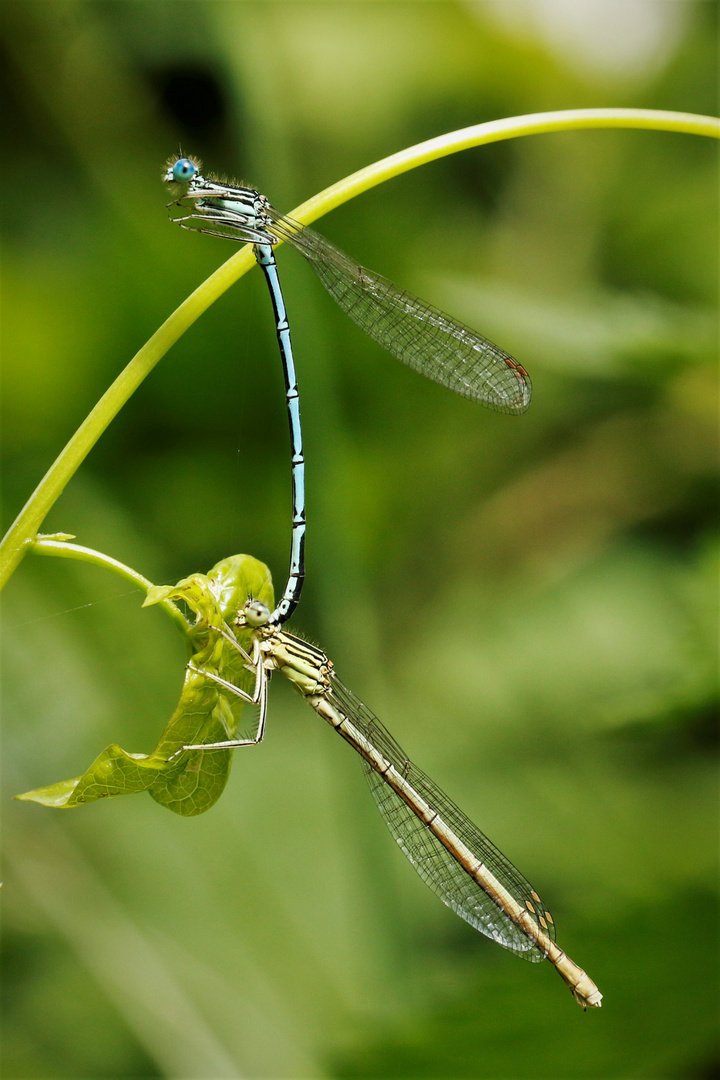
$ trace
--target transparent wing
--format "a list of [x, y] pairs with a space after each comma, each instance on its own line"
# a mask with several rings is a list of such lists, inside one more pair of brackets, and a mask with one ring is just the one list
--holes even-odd
[[[372, 794], [391, 833], [424, 882], [457, 914], [488, 937], [531, 962], [541, 962], [546, 954], [510, 918], [454, 858], [411, 808], [364, 758], [363, 763]], [[555, 939], [554, 921], [535, 890], [511, 863], [435, 783], [410, 761], [402, 749], [371, 711], [333, 675], [331, 694], [342, 712], [361, 733], [394, 767], [421, 797], [442, 819], [530, 915], [549, 938]]]
[[284, 216], [270, 206], [266, 209], [272, 221], [272, 231], [296, 248], [310, 263], [326, 289], [348, 316], [369, 336], [403, 363], [436, 382], [462, 395], [479, 401], [495, 411], [511, 414], [523, 413], [530, 404], [532, 389], [530, 377], [522, 366], [503, 350], [471, 329], [424, 301], [400, 289], [387, 279], [363, 267], [320, 234]]

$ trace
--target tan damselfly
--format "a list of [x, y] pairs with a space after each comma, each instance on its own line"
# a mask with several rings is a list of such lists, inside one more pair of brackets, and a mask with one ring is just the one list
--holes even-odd
[[602, 995], [590, 977], [556, 945], [554, 921], [536, 891], [495, 846], [445, 794], [410, 759], [378, 719], [335, 675], [332, 663], [323, 651], [267, 622], [271, 610], [259, 601], [250, 599], [233, 621], [237, 629], [252, 628], [250, 651], [243, 650], [228, 624], [216, 629], [231, 646], [239, 651], [255, 677], [254, 691], [250, 695], [218, 675], [190, 664], [192, 670], [248, 703], [259, 706], [259, 720], [254, 738], [184, 746], [172, 758], [186, 751], [223, 750], [257, 744], [264, 738], [268, 680], [273, 671], [280, 671], [307, 701], [356, 751], [362, 759], [374, 799], [392, 835], [425, 883], [454, 911], [483, 934], [532, 963], [549, 959], [583, 1008], [601, 1005]]

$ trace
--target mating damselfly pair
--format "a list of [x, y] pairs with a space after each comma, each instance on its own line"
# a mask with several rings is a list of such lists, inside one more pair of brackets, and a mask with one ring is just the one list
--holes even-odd
[[[202, 177], [195, 161], [182, 157], [170, 163], [163, 179], [180, 187], [180, 195], [171, 205], [182, 227], [253, 245], [255, 256], [266, 276], [275, 315], [276, 330], [283, 365], [292, 448], [293, 534], [290, 575], [281, 599], [273, 611], [252, 598], [216, 631], [240, 652], [255, 677], [255, 691], [250, 695], [211, 671], [196, 669], [220, 689], [260, 708], [254, 738], [184, 746], [177, 752], [225, 750], [261, 743], [265, 729], [268, 678], [275, 669], [282, 672], [320, 716], [333, 726], [362, 758], [373, 796], [389, 829], [419, 875], [448, 906], [482, 933], [530, 961], [550, 960], [582, 1006], [600, 1006], [602, 996], [590, 977], [555, 944], [554, 921], [532, 886], [470, 820], [408, 757], [372, 712], [339, 681], [326, 654], [280, 628], [297, 607], [303, 582], [305, 525], [304, 466], [297, 385], [288, 323], [272, 247], [286, 240], [307, 259], [339, 306], [369, 335], [398, 359], [443, 385], [501, 412], [522, 413], [530, 403], [531, 385], [525, 369], [507, 353], [437, 309], [396, 288], [391, 282], [364, 268], [316, 232], [279, 213], [259, 191]], [[251, 652], [244, 651], [235, 637], [234, 628], [252, 628]]]

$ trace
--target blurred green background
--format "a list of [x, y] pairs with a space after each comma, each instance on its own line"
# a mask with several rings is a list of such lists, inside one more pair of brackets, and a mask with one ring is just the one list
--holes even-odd
[[[80, 563], [27, 557], [4, 594], [5, 1078], [529, 1078], [706, 1078], [717, 1077], [716, 739], [717, 448], [714, 381], [717, 217], [716, 146], [698, 137], [630, 130], [543, 135], [468, 151], [407, 174], [332, 213], [318, 228], [362, 261], [504, 344], [532, 372], [536, 398], [524, 418], [496, 416], [429, 383], [390, 359], [344, 317], [293, 251], [278, 253], [299, 366], [308, 468], [308, 583], [293, 629], [322, 644], [348, 684], [536, 886], [557, 918], [559, 942], [604, 991], [603, 1009], [584, 1016], [548, 964], [532, 968], [486, 940], [444, 908], [394, 849], [349, 748], [276, 679], [264, 746], [238, 753], [224, 798], [203, 818], [179, 819], [143, 795], [60, 813], [11, 799], [14, 793], [81, 773], [109, 741], [147, 753], [179, 696], [184, 647], [172, 624], [116, 578]], [[631, 106], [715, 112], [717, 5], [701, 2], [283, 3], [6, 1], [2, 9], [4, 301], [4, 511], [7, 525], [103, 390], [174, 307], [235, 249], [231, 243], [182, 232], [168, 222], [160, 167], [181, 146], [213, 170], [252, 182], [285, 211], [347, 173], [423, 139], [484, 120], [562, 107]], [[168, 583], [240, 550], [267, 561], [282, 585], [289, 552], [290, 493], [282, 381], [265, 283], [253, 271], [206, 313], [155, 370], [99, 443], [44, 523]]]

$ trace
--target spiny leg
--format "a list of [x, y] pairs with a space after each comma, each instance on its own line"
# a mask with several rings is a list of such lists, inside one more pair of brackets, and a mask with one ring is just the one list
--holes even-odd
[[[167, 759], [168, 763], [185, 751], [231, 749], [260, 744], [264, 736], [267, 711], [267, 690], [269, 675], [262, 662], [259, 644], [256, 640], [250, 667], [256, 673], [256, 682], [254, 692], [250, 695], [232, 683], [211, 672], [205, 671], [189, 662], [187, 666], [190, 670], [217, 684], [243, 701], [260, 707], [258, 726], [254, 737], [250, 739], [230, 740], [214, 743], [192, 744], [184, 745]], [[238, 644], [239, 651], [244, 652]]]
[[[251, 656], [239, 643], [227, 623], [223, 623], [222, 627], [218, 627], [210, 624], [209, 629], [213, 630], [222, 636], [227, 643], [233, 648], [240, 653], [247, 663], [251, 665], [254, 669], [256, 665], [256, 661]], [[255, 643], [254, 652], [254, 656], [257, 650], [257, 643]]]

